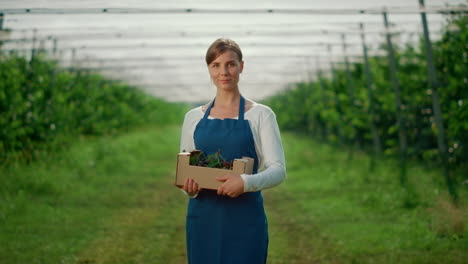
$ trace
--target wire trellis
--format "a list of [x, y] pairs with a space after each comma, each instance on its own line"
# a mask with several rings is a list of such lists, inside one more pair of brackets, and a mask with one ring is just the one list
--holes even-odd
[[[12, 17], [15, 22], [29, 15], [48, 15], [52, 16], [73, 15], [143, 15], [147, 14], [187, 16], [199, 14], [215, 14], [252, 16], [259, 15], [271, 17], [288, 15], [292, 17], [303, 17], [304, 21], [293, 21], [283, 25], [260, 22], [249, 28], [245, 25], [239, 29], [222, 32], [228, 36], [234, 36], [242, 41], [242, 47], [257, 66], [264, 67], [268, 64], [268, 59], [282, 62], [283, 67], [296, 69], [301, 72], [305, 80], [310, 79], [310, 73], [317, 70], [326, 71], [330, 63], [342, 68], [349, 62], [358, 62], [363, 60], [359, 35], [364, 34], [368, 37], [367, 47], [374, 56], [383, 56], [381, 48], [386, 36], [390, 34], [394, 40], [398, 38], [414, 39], [415, 34], [422, 34], [422, 29], [415, 30], [397, 27], [398, 23], [390, 22], [384, 28], [382, 22], [372, 21], [365, 21], [367, 30], [360, 29], [357, 23], [348, 23], [341, 21], [327, 21], [328, 28], [301, 28], [312, 25], [304, 20], [312, 15], [329, 16], [378, 17], [385, 13], [393, 15], [446, 14], [467, 14], [468, 8], [464, 5], [457, 6], [432, 6], [416, 8], [398, 7], [369, 8], [365, 9], [355, 8], [253, 8], [231, 9], [197, 8], [20, 8], [2, 9], [3, 18]], [[195, 56], [188, 51], [198, 50], [202, 52], [207, 46], [207, 39], [214, 39], [219, 33], [210, 30], [210, 23], [191, 25], [182, 24], [193, 30], [181, 30], [179, 25], [170, 26], [170, 22], [163, 23], [165, 29], [130, 25], [124, 28], [102, 25], [79, 27], [45, 27], [19, 28], [0, 36], [2, 54], [17, 53], [27, 56], [42, 52], [70, 67], [80, 68], [87, 67], [93, 70], [101, 68], [107, 72], [113, 69], [120, 71], [124, 69], [143, 69], [150, 66], [142, 61], [169, 61], [171, 65], [163, 67], [151, 66], [154, 70], [163, 69], [183, 70], [188, 60], [193, 61], [199, 60], [203, 65], [203, 56]], [[134, 53], [135, 49], [148, 55], [144, 58], [138, 58]], [[405, 26], [418, 23], [412, 20], [400, 20]], [[177, 53], [179, 49], [182, 56], [170, 56], [166, 49]], [[279, 83], [273, 91], [286, 87], [287, 83]], [[289, 41], [271, 41], [272, 38], [281, 38]], [[130, 64], [131, 61], [140, 61], [140, 65]], [[119, 65], [110, 66], [106, 64], [119, 62]], [[104, 44], [93, 43], [92, 40], [104, 42]], [[275, 76], [277, 72], [270, 72], [266, 73]], [[105, 56], [111, 53], [121, 56]], [[439, 32], [430, 32], [437, 36]], [[321, 42], [313, 38], [322, 38]], [[434, 20], [434, 25], [441, 22]], [[319, 62], [319, 67], [312, 66]], [[196, 30], [197, 26], [203, 30]]]

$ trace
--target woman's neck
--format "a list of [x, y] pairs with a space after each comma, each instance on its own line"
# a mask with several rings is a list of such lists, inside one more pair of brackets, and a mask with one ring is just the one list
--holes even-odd
[[240, 98], [240, 94], [239, 90], [236, 89], [235, 91], [218, 91], [216, 95], [215, 105], [223, 107], [234, 107], [238, 106]]

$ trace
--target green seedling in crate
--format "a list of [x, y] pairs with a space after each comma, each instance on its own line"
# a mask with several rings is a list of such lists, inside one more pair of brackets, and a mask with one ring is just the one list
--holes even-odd
[[198, 150], [193, 150], [195, 151], [190, 152], [190, 165], [197, 166], [214, 168], [231, 169], [232, 169], [233, 164], [232, 160], [231, 162], [224, 159], [221, 154], [221, 150], [219, 148], [216, 153], [208, 155], [205, 155], [202, 151]]

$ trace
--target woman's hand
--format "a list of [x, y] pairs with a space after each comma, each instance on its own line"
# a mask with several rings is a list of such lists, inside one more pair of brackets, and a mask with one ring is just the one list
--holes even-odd
[[219, 195], [228, 195], [228, 196], [233, 198], [238, 196], [243, 193], [244, 193], [244, 182], [241, 176], [239, 175], [225, 175], [227, 176], [218, 177], [215, 179], [224, 183], [218, 188], [217, 193]]
[[199, 192], [203, 188], [200, 188], [196, 182], [192, 179], [187, 178], [184, 183], [184, 184], [182, 188], [189, 196], [193, 196]]

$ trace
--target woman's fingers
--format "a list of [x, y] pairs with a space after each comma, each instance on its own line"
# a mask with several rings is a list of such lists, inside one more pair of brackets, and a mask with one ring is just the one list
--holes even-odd
[[237, 176], [238, 177], [230, 177], [218, 188], [217, 193], [219, 195], [226, 195], [233, 198], [238, 196], [244, 192], [244, 183], [241, 177]]
[[188, 194], [193, 195], [197, 192], [199, 192], [202, 188], [198, 187], [200, 186], [192, 179], [188, 178], [184, 180], [183, 190], [185, 190]]
[[193, 179], [189, 179], [189, 185], [188, 183], [189, 193], [192, 194], [193, 194], [194, 189], [193, 191], [194, 180]]
[[186, 192], [191, 193], [192, 193], [192, 182], [193, 180], [188, 178], [186, 179], [185, 179], [183, 188]]
[[182, 188], [184, 191], [188, 192], [188, 183], [189, 179], [187, 179], [189, 178], [185, 179], [184, 184]]

